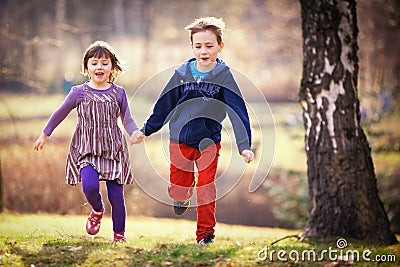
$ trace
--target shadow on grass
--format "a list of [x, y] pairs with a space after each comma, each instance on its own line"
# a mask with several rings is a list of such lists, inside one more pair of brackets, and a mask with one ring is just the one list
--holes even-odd
[[239, 249], [239, 246], [226, 246], [222, 247], [212, 244], [199, 246], [195, 244], [171, 243], [159, 243], [151, 249], [142, 249], [129, 247], [125, 247], [124, 253], [130, 258], [128, 265], [131, 266], [143, 266], [147, 265], [154, 266], [214, 266], [218, 263], [229, 263]]
[[93, 239], [85, 237], [58, 239], [43, 242], [39, 251], [29, 242], [7, 242], [6, 244], [10, 253], [19, 256], [24, 266], [80, 266], [78, 265], [124, 266], [214, 266], [219, 263], [223, 264], [230, 262], [240, 248], [238, 246], [232, 245], [222, 247], [214, 245], [201, 246], [194, 244], [168, 243], [142, 244], [130, 243], [120, 244], [113, 243], [111, 239], [97, 238]]
[[[34, 251], [32, 245], [26, 244], [30, 242], [23, 242], [19, 243], [15, 242], [10, 242], [6, 243], [11, 253], [20, 256], [24, 266], [72, 266], [81, 264], [88, 260], [88, 256], [94, 251], [100, 249], [106, 245], [105, 240], [100, 240], [81, 237], [83, 238], [65, 239], [57, 239], [45, 242], [42, 244], [42, 248], [38, 251]], [[111, 245], [111, 241], [108, 241], [107, 246]]]

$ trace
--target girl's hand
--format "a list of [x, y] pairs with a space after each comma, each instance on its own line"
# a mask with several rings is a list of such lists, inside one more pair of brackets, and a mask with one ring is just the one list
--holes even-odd
[[254, 153], [250, 150], [243, 150], [241, 153], [242, 157], [244, 158], [246, 163], [249, 163], [254, 160]]
[[39, 151], [42, 150], [42, 149], [46, 142], [48, 138], [48, 136], [42, 132], [38, 139], [36, 141], [34, 145], [34, 149], [35, 151]]
[[135, 130], [137, 131], [133, 132], [130, 138], [130, 142], [131, 146], [133, 144], [138, 144], [142, 142], [145, 137], [145, 135], [139, 130]]

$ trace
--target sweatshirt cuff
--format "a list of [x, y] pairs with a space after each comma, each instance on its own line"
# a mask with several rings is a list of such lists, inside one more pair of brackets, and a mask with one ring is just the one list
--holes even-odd
[[247, 145], [242, 145], [238, 147], [239, 155], [240, 153], [240, 156], [244, 149], [245, 150], [252, 150], [250, 149], [252, 148]]
[[46, 128], [45, 129], [44, 128], [42, 132], [47, 136], [48, 136], [49, 138], [52, 133], [52, 131], [51, 131]]

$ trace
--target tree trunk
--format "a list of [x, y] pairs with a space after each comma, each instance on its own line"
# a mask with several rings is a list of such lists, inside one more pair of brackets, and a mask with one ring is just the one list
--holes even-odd
[[125, 34], [125, 28], [124, 23], [125, 25], [124, 19], [125, 21], [124, 14], [124, 5], [123, 0], [114, 0], [114, 4], [113, 8], [114, 12], [114, 31], [116, 35], [122, 35], [124, 32]]
[[396, 238], [390, 230], [390, 225], [382, 203], [379, 197], [370, 148], [366, 137], [360, 125], [360, 117], [357, 87], [358, 69], [358, 50], [357, 37], [358, 33], [355, 0], [300, 0], [302, 13], [303, 49], [303, 76], [299, 96], [303, 111], [304, 126], [306, 131], [305, 138], [307, 158], [309, 191], [311, 203], [309, 218], [304, 230], [303, 236], [307, 238], [322, 238], [328, 236], [339, 236], [389, 244], [397, 242]]
[[[60, 62], [64, 62], [64, 55], [67, 48], [63, 42], [65, 40], [64, 36], [64, 32], [63, 28], [65, 24], [66, 14], [66, 0], [56, 0], [54, 4], [55, 4], [55, 19], [56, 29], [55, 36], [56, 40], [60, 43], [60, 46], [56, 47], [56, 56], [53, 60], [53, 65], [55, 69], [54, 74], [59, 77], [60, 73], [64, 77], [65, 70]], [[54, 85], [49, 88], [49, 92], [53, 93], [58, 92], [56, 93], [64, 92], [64, 79], [55, 79]]]

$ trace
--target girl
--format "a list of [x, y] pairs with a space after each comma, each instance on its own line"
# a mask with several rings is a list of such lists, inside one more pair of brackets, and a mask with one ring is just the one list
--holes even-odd
[[73, 87], [62, 104], [51, 116], [46, 126], [34, 145], [34, 150], [38, 151], [42, 149], [51, 133], [66, 117], [76, 107], [78, 115], [78, 121], [70, 145], [66, 167], [66, 184], [75, 185], [82, 181], [82, 188], [88, 202], [93, 207], [86, 224], [86, 230], [88, 234], [95, 235], [99, 232], [101, 220], [104, 213], [104, 207], [99, 185], [99, 180], [105, 180], [111, 208], [114, 236], [114, 242], [125, 242], [125, 230], [126, 212], [124, 196], [124, 184], [133, 184], [133, 179], [130, 167], [130, 162], [126, 140], [117, 123], [119, 116], [126, 131], [131, 135], [138, 128], [130, 113], [125, 90], [113, 83], [122, 69], [121, 64], [111, 46], [103, 41], [97, 41], [90, 45], [84, 54], [82, 68], [83, 74], [88, 76], [89, 80], [83, 84]]
[[223, 47], [222, 34], [225, 25], [222, 20], [211, 17], [197, 19], [185, 28], [189, 32], [192, 49], [195, 57], [188, 60], [178, 67], [156, 102], [152, 114], [145, 123], [144, 127], [132, 135], [134, 144], [141, 142], [144, 138], [158, 131], [165, 124], [169, 121], [170, 137], [170, 184], [168, 190], [170, 196], [174, 201], [174, 210], [177, 215], [185, 213], [189, 206], [195, 184], [194, 167], [195, 161], [198, 171], [198, 181], [196, 186], [197, 206], [197, 224], [196, 239], [199, 244], [212, 243], [214, 238], [216, 195], [215, 179], [220, 148], [222, 123], [227, 113], [232, 123], [239, 152], [248, 164], [255, 158], [251, 148], [251, 135], [249, 119], [244, 100], [229, 68], [223, 61], [217, 58]]

